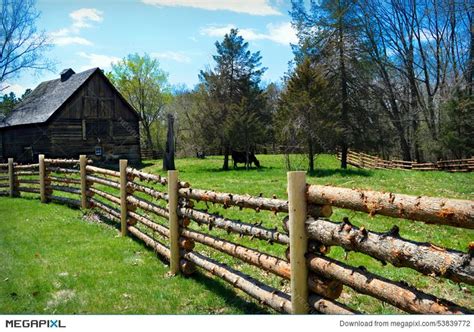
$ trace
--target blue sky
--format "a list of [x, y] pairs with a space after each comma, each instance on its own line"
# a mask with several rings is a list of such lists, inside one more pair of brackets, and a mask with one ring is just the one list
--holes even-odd
[[37, 7], [42, 13], [37, 25], [40, 30], [45, 30], [54, 46], [46, 55], [57, 63], [55, 72], [43, 72], [38, 75], [30, 72], [23, 72], [20, 77], [7, 81], [10, 86], [9, 90], [21, 95], [26, 88], [33, 88], [42, 81], [56, 78], [63, 68], [72, 68], [77, 72], [93, 67], [109, 70], [111, 62], [117, 61], [131, 53], [147, 53], [159, 60], [162, 68], [169, 73], [169, 79], [172, 84], [185, 84], [191, 88], [198, 82], [198, 74], [200, 70], [213, 65], [212, 56], [215, 52], [214, 43], [233, 27], [239, 28], [243, 37], [249, 42], [251, 51], [261, 51], [263, 65], [268, 68], [263, 79], [268, 82], [279, 80], [288, 68], [288, 63], [292, 58], [290, 43], [296, 42], [295, 33], [291, 26], [288, 11], [290, 7], [290, 0], [168, 0], [38, 0]]

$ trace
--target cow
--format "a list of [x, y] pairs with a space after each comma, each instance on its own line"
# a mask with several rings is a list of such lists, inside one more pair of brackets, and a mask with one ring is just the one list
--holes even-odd
[[237, 168], [237, 164], [240, 163], [244, 163], [246, 167], [250, 168], [253, 162], [258, 169], [260, 167], [260, 163], [257, 159], [253, 153], [249, 152], [248, 155], [248, 159], [247, 157], [247, 153], [238, 151], [232, 150], [232, 157], [234, 165], [234, 168]]

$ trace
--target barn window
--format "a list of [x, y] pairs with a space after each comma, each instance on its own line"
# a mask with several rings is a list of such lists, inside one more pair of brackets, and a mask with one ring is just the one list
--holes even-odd
[[98, 156], [102, 156], [102, 147], [96, 146], [95, 149], [95, 155]]

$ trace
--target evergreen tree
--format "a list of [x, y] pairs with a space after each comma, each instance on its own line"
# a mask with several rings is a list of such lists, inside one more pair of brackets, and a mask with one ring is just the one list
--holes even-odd
[[260, 52], [252, 53], [248, 48], [248, 43], [239, 35], [237, 29], [233, 29], [225, 35], [223, 41], [215, 43], [217, 54], [212, 57], [216, 64], [214, 68], [202, 71], [199, 76], [208, 100], [205, 103], [205, 107], [201, 109], [203, 114], [206, 118], [208, 124], [206, 128], [209, 140], [217, 139], [224, 155], [223, 170], [229, 170], [229, 156], [232, 149], [243, 149], [248, 152], [253, 149], [257, 144], [265, 139], [264, 127], [269, 118], [265, 106], [265, 96], [260, 86], [261, 77], [266, 69], [261, 66], [261, 57]]

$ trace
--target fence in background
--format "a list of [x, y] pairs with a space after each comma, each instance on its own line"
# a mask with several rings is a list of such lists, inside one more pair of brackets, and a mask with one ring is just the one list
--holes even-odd
[[[357, 308], [351, 308], [338, 301], [344, 286], [410, 313], [473, 313], [472, 309], [466, 308], [424, 292], [409, 285], [384, 278], [361, 267], [355, 267], [327, 256], [330, 246], [339, 246], [345, 250], [363, 253], [385, 264], [389, 262], [395, 267], [409, 268], [419, 273], [474, 286], [473, 248], [465, 252], [440, 247], [435, 244], [411, 241], [403, 238], [396, 227], [385, 233], [377, 233], [351, 224], [346, 218], [341, 224], [329, 220], [333, 207], [415, 221], [474, 230], [474, 201], [416, 196], [306, 184], [304, 172], [288, 172], [288, 200], [210, 191], [191, 187], [188, 182], [178, 181], [178, 171], [170, 171], [167, 178], [128, 167], [126, 160], [121, 160], [119, 171], [96, 167], [83, 156], [78, 160], [46, 159], [41, 155], [37, 164], [17, 165], [10, 158], [8, 164], [0, 164], [0, 194], [16, 197], [23, 192], [39, 195], [42, 202], [52, 201], [88, 209], [94, 208], [98, 213], [119, 225], [123, 236], [130, 235], [141, 240], [170, 264], [170, 273], [192, 274], [198, 267], [220, 278], [278, 312], [344, 314], [358, 313]], [[199, 201], [206, 205], [210, 203], [227, 208], [235, 207], [260, 213], [283, 214], [281, 228], [232, 219], [196, 206]], [[290, 280], [290, 292], [284, 292], [250, 275], [209, 257], [209, 249], [225, 254], [283, 279]], [[284, 257], [278, 257], [264, 252], [265, 246], [250, 247], [231, 241], [232, 234], [287, 248]], [[207, 231], [196, 230], [196, 226], [207, 226]]]
[[[361, 168], [378, 169], [402, 169], [407, 170], [430, 171], [466, 172], [470, 172], [474, 170], [474, 157], [468, 159], [448, 160], [429, 163], [419, 163], [414, 161], [392, 160], [385, 160], [375, 156], [349, 150], [348, 153], [347, 160], [348, 164]], [[338, 156], [339, 161], [341, 158], [341, 153], [339, 151]]]

